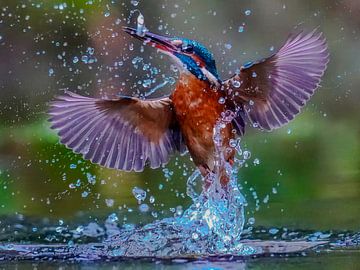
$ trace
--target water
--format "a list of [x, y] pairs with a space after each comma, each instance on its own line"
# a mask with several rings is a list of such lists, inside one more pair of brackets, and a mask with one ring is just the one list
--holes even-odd
[[118, 219], [110, 215], [103, 225], [92, 222], [85, 226], [65, 226], [60, 230], [58, 224], [50, 224], [45, 220], [33, 220], [20, 217], [13, 218], [7, 217], [8, 223], [3, 223], [0, 241], [4, 244], [0, 245], [0, 258], [5, 261], [18, 260], [46, 261], [65, 260], [69, 262], [84, 261], [101, 261], [137, 258], [175, 261], [180, 259], [184, 260], [228, 261], [243, 260], [247, 258], [275, 257], [279, 258], [286, 257], [325, 256], [329, 254], [348, 254], [352, 256], [358, 255], [360, 251], [360, 233], [345, 231], [328, 231], [322, 232], [318, 231], [292, 230], [284, 228], [275, 231], [271, 228], [256, 227], [251, 231], [243, 231], [242, 240], [238, 240], [236, 249], [214, 253], [213, 243], [199, 233], [197, 238], [193, 236], [195, 223], [183, 222], [182, 218], [168, 218], [140, 227], [131, 225], [117, 226]]
[[303, 256], [286, 257], [282, 258], [277, 257], [265, 258], [257, 258], [252, 260], [235, 258], [221, 258], [217, 260], [209, 260], [205, 259], [195, 260], [185, 260], [181, 259], [175, 260], [162, 261], [155, 259], [132, 260], [122, 261], [93, 262], [89, 263], [85, 262], [62, 262], [55, 261], [39, 262], [4, 262], [0, 263], [0, 269], [42, 269], [41, 267], [51, 270], [59, 269], [84, 269], [88, 270], [95, 269], [107, 269], [111, 270], [124, 269], [165, 269], [172, 270], [195, 269], [199, 269], [203, 270], [208, 269], [220, 270], [221, 269], [235, 270], [252, 269], [301, 269], [316, 270], [320, 269], [335, 270], [342, 269], [357, 270], [360, 263], [360, 256], [350, 251], [349, 252], [335, 253], [330, 252], [326, 254], [303, 257]]
[[[195, 171], [187, 180], [187, 194], [192, 200], [192, 204], [182, 213], [171, 218], [166, 218], [141, 226], [130, 224], [119, 225], [119, 213], [114, 213], [108, 216], [104, 223], [92, 221], [86, 225], [65, 225], [64, 220], [59, 220], [57, 224], [50, 224], [46, 219], [34, 221], [28, 220], [20, 215], [11, 221], [7, 216], [1, 224], [1, 234], [0, 257], [3, 261], [20, 260], [46, 261], [65, 260], [69, 262], [89, 261], [120, 260], [138, 258], [152, 258], [156, 260], [169, 260], [175, 263], [186, 263], [190, 260], [196, 259], [210, 261], [228, 261], [241, 260], [244, 264], [244, 258], [299, 256], [313, 255], [319, 253], [337, 252], [341, 251], [359, 253], [360, 241], [360, 233], [352, 232], [331, 232], [290, 230], [285, 228], [244, 228], [245, 218], [246, 201], [240, 190], [237, 177], [238, 170], [250, 155], [249, 151], [241, 151], [238, 143], [229, 146], [223, 145], [222, 136], [222, 129], [233, 120], [234, 113], [228, 111], [223, 113], [222, 118], [214, 128], [215, 158], [215, 165], [214, 172], [202, 179], [199, 171]], [[147, 191], [135, 186], [131, 192], [138, 202], [141, 211], [147, 212], [148, 207], [143, 203], [147, 196]], [[237, 156], [233, 168], [226, 162], [223, 153], [229, 150], [228, 147], [235, 147], [241, 155]], [[228, 186], [224, 186], [220, 181], [225, 175], [229, 180]], [[113, 204], [113, 200], [108, 199], [107, 204]]]

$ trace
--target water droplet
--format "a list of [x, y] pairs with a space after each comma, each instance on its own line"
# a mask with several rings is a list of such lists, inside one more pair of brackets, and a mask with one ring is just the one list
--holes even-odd
[[107, 207], [113, 207], [114, 205], [114, 200], [112, 199], [105, 199], [105, 204], [106, 202]]
[[250, 159], [251, 155], [251, 152], [246, 150], [243, 152], [243, 157], [245, 160]]
[[155, 201], [155, 197], [154, 196], [150, 196], [149, 201], [152, 205]]
[[143, 61], [143, 58], [137, 56], [132, 59], [132, 64], [134, 65], [138, 63], [139, 62]]
[[143, 189], [136, 187], [134, 187], [132, 191], [133, 194], [135, 198], [139, 201], [144, 201], [146, 197], [147, 193]]
[[88, 63], [89, 57], [87, 55], [83, 55], [81, 58], [81, 61], [85, 63], [86, 65]]
[[73, 59], [73, 63], [75, 64], [78, 63], [79, 59], [76, 55]]
[[260, 164], [260, 160], [257, 158], [255, 158], [253, 162], [253, 163], [255, 166]]
[[255, 224], [255, 218], [251, 217], [248, 219], [248, 224], [252, 225]]
[[199, 237], [198, 233], [194, 233], [196, 232], [192, 233], [192, 239], [197, 240]]
[[270, 230], [269, 228], [269, 233], [273, 235], [277, 234], [279, 231], [279, 229], [275, 228], [271, 228]]
[[241, 82], [237, 80], [232, 80], [232, 82], [231, 80], [232, 84], [235, 88], [239, 88], [241, 86]]
[[86, 198], [87, 197], [89, 193], [87, 191], [83, 191], [85, 192], [82, 192], [81, 196], [84, 198]]
[[250, 11], [249, 9], [245, 11], [245, 15], [247, 16], [251, 15], [251, 9]]
[[184, 212], [182, 206], [177, 206], [176, 209], [176, 214], [175, 212], [176, 216], [181, 216], [183, 213]]
[[95, 50], [94, 48], [90, 47], [87, 48], [87, 53], [91, 55], [93, 55]]
[[147, 79], [143, 81], [142, 86], [145, 88], [147, 88], [151, 86], [152, 80], [151, 79]]
[[219, 104], [225, 104], [225, 98], [224, 97], [220, 97], [218, 101]]
[[89, 184], [95, 185], [96, 181], [96, 176], [94, 175], [89, 174], [91, 173], [87, 173], [86, 176], [87, 176], [87, 180]]
[[70, 166], [70, 169], [76, 169], [77, 167], [77, 165], [75, 164], [70, 164], [69, 168]]
[[226, 43], [225, 46], [226, 49], [230, 50], [232, 47], [232, 45], [228, 43]]
[[149, 207], [148, 204], [144, 204], [146, 203], [142, 204], [139, 206], [139, 211], [145, 213], [143, 212], [148, 212], [149, 211]]
[[145, 34], [148, 30], [145, 26], [144, 16], [139, 12], [139, 14], [137, 18], [137, 35], [142, 36], [146, 35]]
[[69, 185], [70, 190], [71, 189], [75, 189], [77, 187], [72, 183], [70, 184]]
[[242, 33], [243, 31], [244, 33], [244, 26], [239, 26], [238, 32]]
[[48, 71], [48, 75], [51, 76], [55, 73], [54, 72], [53, 68], [50, 68]]
[[109, 215], [107, 219], [108, 221], [113, 222], [117, 222], [119, 220], [116, 214], [114, 213], [113, 213]]
[[80, 187], [81, 185], [81, 180], [79, 179], [77, 179], [76, 184], [75, 183], [76, 187]]

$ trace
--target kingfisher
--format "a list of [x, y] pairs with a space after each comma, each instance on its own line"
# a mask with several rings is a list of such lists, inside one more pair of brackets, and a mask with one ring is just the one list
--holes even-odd
[[[316, 29], [310, 32], [302, 32], [290, 36], [276, 53], [259, 61], [247, 62], [230, 79], [222, 80], [219, 76], [213, 54], [203, 45], [197, 41], [185, 38], [163, 36], [149, 32], [139, 33], [135, 28], [123, 27], [125, 32], [169, 57], [178, 66], [179, 76], [175, 88], [170, 95], [161, 98], [143, 99], [137, 97], [123, 96], [111, 99], [107, 98], [95, 98], [84, 96], [68, 91], [51, 102], [49, 111], [51, 128], [56, 130], [60, 138], [60, 142], [87, 160], [105, 167], [126, 171], [142, 172], [147, 165], [154, 169], [165, 166], [173, 154], [189, 152], [192, 160], [204, 178], [215, 170], [216, 158], [216, 146], [214, 140], [214, 129], [228, 111], [232, 113], [232, 118], [223, 125], [220, 132], [222, 157], [232, 167], [236, 150], [230, 146], [232, 141], [244, 135], [245, 127], [247, 123], [261, 130], [269, 131], [282, 127], [297, 115], [317, 89], [329, 61], [329, 53], [324, 35]], [[230, 178], [221, 177], [221, 185], [226, 186]]]

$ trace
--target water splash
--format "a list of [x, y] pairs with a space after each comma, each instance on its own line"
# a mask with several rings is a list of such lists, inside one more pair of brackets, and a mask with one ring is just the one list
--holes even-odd
[[[148, 224], [140, 228], [128, 225], [120, 230], [117, 225], [118, 217], [114, 214], [110, 215], [106, 220], [104, 229], [96, 223], [92, 222], [85, 226], [79, 226], [74, 230], [70, 231], [75, 239], [85, 236], [98, 238], [104, 235], [108, 236], [97, 251], [108, 257], [154, 256], [158, 257], [173, 256], [211, 255], [228, 254], [244, 255], [259, 254], [259, 249], [241, 242], [241, 237], [245, 220], [244, 213], [245, 199], [241, 193], [237, 183], [237, 164], [233, 169], [223, 155], [233, 146], [223, 144], [222, 132], [232, 120], [235, 115], [229, 111], [223, 114], [213, 131], [213, 138], [215, 146], [215, 168], [203, 179], [198, 169], [189, 177], [187, 183], [187, 194], [192, 200], [192, 205], [181, 214], [173, 218], [168, 218]], [[135, 187], [132, 192], [140, 205], [147, 196], [146, 191]], [[64, 255], [64, 248], [72, 253], [86, 252], [87, 248], [82, 247], [74, 250], [73, 242], [69, 242], [72, 244], [59, 248]], [[220, 181], [225, 176], [230, 180], [225, 187]], [[196, 191], [196, 186], [202, 186], [201, 191]], [[94, 254], [94, 247], [90, 248]]]
[[146, 28], [145, 23], [145, 19], [143, 15], [139, 9], [133, 9], [135, 10], [131, 10], [127, 22], [130, 23], [130, 19], [131, 19], [133, 15], [137, 13], [138, 15], [136, 19], [136, 34], [140, 36], [145, 36], [145, 35], [149, 30]]
[[145, 25], [145, 21], [144, 17], [140, 11], [139, 10], [139, 14], [137, 18], [137, 35], [141, 36], [145, 36], [146, 32], [148, 32], [148, 30]]
[[[166, 256], [199, 254], [228, 254], [247, 255], [259, 253], [257, 249], [245, 244], [241, 240], [245, 220], [244, 209], [246, 201], [237, 184], [237, 174], [239, 163], [233, 168], [225, 159], [224, 154], [233, 147], [223, 144], [222, 131], [234, 118], [234, 113], [228, 111], [223, 114], [221, 119], [214, 128], [213, 137], [215, 145], [215, 168], [203, 180], [198, 169], [187, 180], [187, 194], [193, 201], [192, 205], [180, 216], [173, 218], [167, 218], [147, 225], [128, 234], [121, 234], [107, 240], [113, 253], [119, 256], [129, 256], [139, 254], [139, 250], [147, 256]], [[230, 180], [225, 187], [220, 181], [225, 176]], [[203, 186], [200, 192], [195, 191], [197, 186]], [[235, 147], [239, 147], [236, 143]]]
[[[227, 151], [232, 150], [230, 145], [228, 146], [223, 144], [222, 130], [234, 119], [234, 113], [228, 111], [222, 114], [222, 118], [214, 128], [214, 133], [213, 138], [215, 146], [215, 166], [214, 171], [209, 173], [203, 181], [204, 188], [200, 194], [197, 194], [193, 188], [201, 174], [197, 171], [188, 179], [187, 186], [187, 194], [193, 199], [193, 204], [186, 210], [181, 218], [180, 223], [187, 225], [192, 224], [196, 229], [191, 235], [196, 238], [201, 235], [208, 243], [211, 247], [210, 252], [218, 253], [238, 251], [245, 220], [244, 212], [244, 208], [246, 201], [244, 197], [241, 193], [237, 181], [237, 169], [232, 167], [225, 159], [224, 154]], [[229, 180], [228, 184], [225, 186], [220, 182], [224, 174]]]
[[[358, 235], [353, 235], [342, 240], [333, 241], [331, 245], [328, 245], [329, 238], [334, 235], [330, 233], [315, 232], [301, 237], [297, 234], [275, 228], [266, 229], [268, 240], [264, 241], [252, 240], [248, 230], [244, 230], [246, 201], [239, 189], [237, 175], [238, 170], [250, 156], [250, 153], [241, 151], [239, 141], [230, 141], [229, 145], [224, 144], [222, 132], [233, 119], [235, 115], [232, 111], [226, 111], [213, 129], [213, 138], [215, 146], [215, 169], [202, 179], [200, 171], [196, 170], [187, 180], [187, 194], [192, 200], [191, 206], [181, 214], [172, 218], [167, 218], [139, 227], [129, 224], [119, 227], [119, 218], [114, 212], [106, 220], [104, 226], [91, 222], [85, 226], [77, 226], [76, 230], [71, 230], [61, 222], [46, 238], [47, 242], [67, 243], [68, 244], [34, 245], [20, 245], [8, 244], [0, 246], [0, 254], [1, 258], [32, 259], [62, 259], [91, 260], [142, 257], [171, 258], [190, 258], [208, 256], [253, 256], [299, 252], [321, 245], [326, 245], [331, 248], [346, 245], [352, 245], [359, 246]], [[143, 203], [147, 195], [146, 191], [136, 187], [132, 191], [140, 206], [140, 211], [147, 212], [149, 207]], [[235, 149], [242, 154], [242, 159], [236, 159], [232, 167], [225, 159], [224, 154]], [[78, 244], [94, 240], [97, 244]], [[225, 186], [222, 180], [225, 176], [228, 181]], [[288, 241], [273, 241], [274, 238]], [[39, 230], [36, 226], [36, 231], [32, 230], [33, 235]], [[260, 229], [259, 236], [264, 232]], [[199, 192], [197, 186], [202, 186]], [[267, 239], [263, 235], [260, 239]]]

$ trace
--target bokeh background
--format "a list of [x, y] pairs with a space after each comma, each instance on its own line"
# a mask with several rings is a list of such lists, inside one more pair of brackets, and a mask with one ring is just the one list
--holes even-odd
[[[110, 213], [117, 213], [121, 221], [139, 223], [173, 215], [190, 205], [191, 201], [186, 195], [186, 180], [194, 168], [188, 157], [174, 157], [167, 168], [145, 171], [139, 174], [119, 172], [90, 164], [58, 143], [58, 138], [49, 128], [46, 112], [49, 100], [67, 89], [89, 96], [110, 96], [121, 94], [141, 96], [159, 87], [150, 97], [162, 96], [171, 91], [178, 76], [169, 60], [123, 33], [121, 27], [127, 25], [135, 26], [138, 10], [144, 15], [146, 26], [153, 32], [196, 39], [206, 45], [214, 53], [221, 78], [226, 78], [235, 72], [243, 63], [270, 55], [283, 43], [289, 34], [318, 27], [328, 39], [331, 60], [320, 88], [301, 114], [289, 125], [272, 133], [262, 132], [248, 128], [246, 136], [242, 139], [243, 148], [251, 152], [251, 157], [240, 171], [239, 180], [248, 201], [247, 217], [255, 218], [255, 226], [327, 230], [359, 230], [360, 224], [360, 2], [356, 0], [313, 1], [293, 0], [226, 0], [184, 0], [102, 0], [29, 0], [25, 1], [1, 0], [0, 9], [0, 224], [13, 215], [56, 220], [86, 222], [90, 220], [103, 221]], [[132, 192], [135, 186], [148, 192], [141, 210]]]

